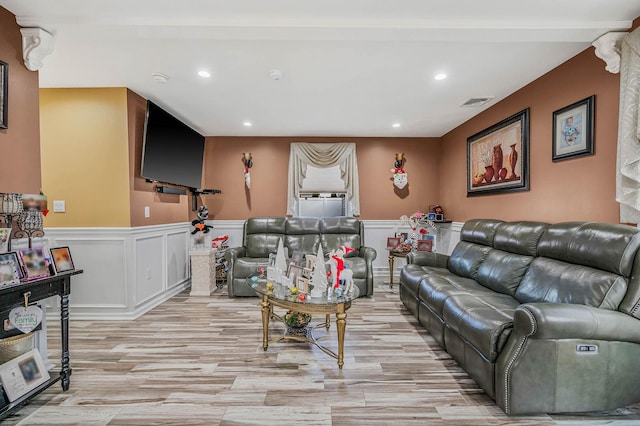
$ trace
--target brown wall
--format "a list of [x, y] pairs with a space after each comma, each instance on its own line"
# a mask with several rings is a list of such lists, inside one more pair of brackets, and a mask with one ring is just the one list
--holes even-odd
[[[0, 129], [0, 149], [2, 161], [0, 168], [0, 192], [33, 193], [39, 193], [41, 186], [40, 147], [38, 73], [27, 70], [22, 59], [22, 41], [20, 29], [15, 20], [15, 16], [4, 8], [0, 7], [0, 61], [8, 63], [9, 72], [8, 97], [8, 129]], [[9, 155], [12, 161], [5, 161]]]
[[[290, 137], [207, 137], [205, 148], [205, 158], [204, 187], [222, 189], [222, 194], [201, 197], [209, 208], [210, 218], [220, 220], [243, 219], [254, 216], [269, 215], [282, 215], [286, 214], [287, 176], [290, 142], [330, 143], [341, 142], [355, 142], [359, 171], [361, 219], [396, 219], [401, 215], [427, 209], [428, 205], [438, 202], [438, 159], [440, 155], [440, 138], [324, 138]], [[396, 190], [392, 183], [390, 170], [394, 164], [396, 152], [404, 152], [407, 160], [404, 166], [409, 178], [409, 185], [402, 191]], [[251, 190], [245, 190], [242, 157], [242, 152], [252, 152], [254, 166], [251, 170]]]
[[[176, 223], [189, 221], [189, 209], [190, 195], [182, 195], [160, 194], [154, 191], [154, 183], [148, 183], [140, 176], [146, 106], [146, 100], [130, 90], [127, 90], [127, 106], [129, 153], [130, 206], [131, 227], [172, 223]], [[150, 212], [150, 218], [144, 218], [144, 207], [149, 206]]]
[[[615, 198], [615, 178], [619, 89], [619, 75], [605, 71], [605, 63], [594, 55], [593, 47], [578, 55], [442, 137], [442, 154], [440, 164], [440, 197], [442, 205], [449, 217], [456, 221], [465, 221], [472, 218], [487, 217], [509, 220], [536, 220], [552, 222], [575, 220], [592, 220], [618, 223], [619, 219], [619, 208]], [[466, 197], [466, 156], [467, 138], [527, 107], [530, 107], [530, 191], [504, 194]], [[552, 163], [552, 113], [556, 110], [595, 94], [595, 122], [594, 155]]]

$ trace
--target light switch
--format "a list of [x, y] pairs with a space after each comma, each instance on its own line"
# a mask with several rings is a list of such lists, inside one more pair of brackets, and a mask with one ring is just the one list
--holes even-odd
[[56, 213], [61, 213], [66, 211], [65, 208], [65, 201], [63, 200], [54, 200], [53, 203], [53, 212]]
[[150, 216], [150, 208], [149, 206], [145, 206], [144, 209], [144, 216], [145, 218], [149, 218]]

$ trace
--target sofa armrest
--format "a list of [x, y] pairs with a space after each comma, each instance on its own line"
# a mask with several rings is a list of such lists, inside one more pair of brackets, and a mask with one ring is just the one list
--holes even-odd
[[584, 339], [640, 343], [640, 320], [634, 318], [621, 312], [580, 305], [547, 303], [530, 303], [521, 305], [516, 309], [514, 317], [514, 333], [534, 339]]
[[406, 258], [407, 264], [416, 264], [422, 266], [429, 266], [436, 267], [447, 268], [449, 256], [444, 254], [432, 252], [422, 251], [414, 251], [409, 253], [408, 253]]
[[359, 256], [365, 258], [368, 262], [372, 262], [376, 259], [377, 255], [377, 254], [376, 250], [370, 247], [362, 246], [361, 246], [359, 250]]
[[226, 250], [225, 255], [225, 259], [230, 262], [231, 262], [240, 257], [245, 257], [246, 255], [246, 248], [244, 247], [234, 247]]

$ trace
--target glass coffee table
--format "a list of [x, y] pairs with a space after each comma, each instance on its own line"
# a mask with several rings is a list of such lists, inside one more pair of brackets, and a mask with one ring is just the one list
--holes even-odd
[[[346, 326], [347, 311], [351, 306], [352, 301], [358, 297], [359, 293], [358, 288], [354, 285], [353, 294], [327, 297], [326, 293], [321, 297], [314, 297], [301, 301], [298, 294], [292, 295], [288, 287], [275, 283], [268, 282], [263, 278], [251, 277], [247, 279], [247, 284], [255, 290], [262, 298], [263, 351], [267, 351], [269, 343], [274, 343], [287, 339], [312, 343], [325, 353], [337, 360], [338, 365], [341, 370], [344, 363], [344, 341]], [[298, 313], [325, 315], [325, 322], [312, 326], [306, 326], [296, 330], [287, 325], [284, 318], [274, 312], [274, 306]], [[330, 320], [331, 314], [336, 314], [336, 323], [338, 343], [338, 350], [337, 354], [328, 348], [320, 344], [314, 335], [314, 331], [324, 328], [327, 333], [330, 328]], [[279, 321], [285, 326], [284, 335], [269, 339], [269, 322], [271, 318]]]

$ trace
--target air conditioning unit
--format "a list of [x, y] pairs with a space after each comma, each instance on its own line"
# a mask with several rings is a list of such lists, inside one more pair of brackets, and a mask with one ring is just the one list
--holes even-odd
[[303, 217], [337, 217], [346, 215], [346, 193], [306, 193], [300, 195], [298, 202], [298, 216]]

